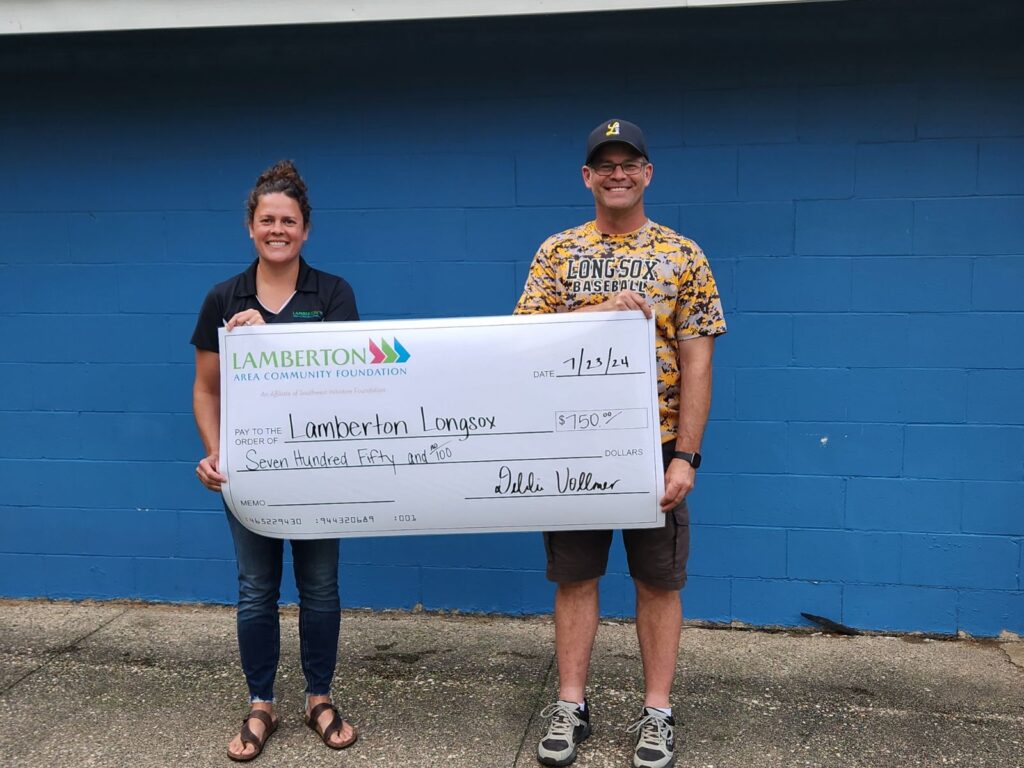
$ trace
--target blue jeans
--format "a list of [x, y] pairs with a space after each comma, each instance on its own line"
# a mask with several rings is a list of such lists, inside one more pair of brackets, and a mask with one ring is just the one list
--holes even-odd
[[[283, 540], [264, 537], [249, 531], [226, 510], [234, 544], [238, 569], [239, 593], [237, 612], [237, 633], [242, 667], [246, 678], [251, 702], [274, 701], [274, 684], [280, 653], [280, 639], [278, 606], [283, 558]], [[295, 579], [300, 599], [299, 626], [301, 663], [307, 685], [306, 695], [328, 695], [336, 664], [340, 622], [340, 604], [338, 588], [338, 561], [339, 545], [337, 539], [291, 540]]]

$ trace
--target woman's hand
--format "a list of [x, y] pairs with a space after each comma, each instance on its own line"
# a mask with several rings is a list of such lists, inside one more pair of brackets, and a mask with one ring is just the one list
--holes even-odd
[[260, 312], [255, 309], [249, 309], [238, 313], [228, 320], [225, 330], [229, 331], [238, 326], [252, 326], [266, 324]]
[[219, 472], [219, 453], [215, 452], [199, 461], [196, 471], [198, 477], [205, 487], [214, 492], [220, 492], [222, 484], [227, 482], [227, 478]]

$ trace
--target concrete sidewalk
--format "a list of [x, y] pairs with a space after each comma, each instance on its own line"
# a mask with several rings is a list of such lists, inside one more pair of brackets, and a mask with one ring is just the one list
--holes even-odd
[[[919, 637], [846, 637], [686, 627], [674, 705], [683, 741], [677, 765], [693, 768], [951, 766], [1014, 768], [1024, 766], [1024, 670], [1020, 643], [927, 640]], [[0, 601], [0, 766], [229, 766], [223, 750], [246, 710], [244, 685], [237, 661], [233, 610], [221, 607]], [[296, 610], [283, 611], [282, 664], [277, 686], [282, 724], [255, 766], [533, 767], [540, 729], [539, 711], [556, 696], [551, 619], [356, 612], [345, 614], [335, 692], [341, 710], [361, 727], [361, 741], [341, 754], [326, 749], [302, 723]], [[595, 648], [590, 689], [595, 732], [580, 750], [577, 767], [630, 766], [631, 740], [624, 727], [639, 714], [642, 680], [633, 624], [603, 621]]]

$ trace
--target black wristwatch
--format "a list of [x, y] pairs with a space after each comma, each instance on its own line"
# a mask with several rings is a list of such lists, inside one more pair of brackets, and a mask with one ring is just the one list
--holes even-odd
[[680, 451], [673, 451], [672, 458], [680, 459], [688, 463], [695, 469], [700, 467], [702, 458], [700, 453], [692, 453]]

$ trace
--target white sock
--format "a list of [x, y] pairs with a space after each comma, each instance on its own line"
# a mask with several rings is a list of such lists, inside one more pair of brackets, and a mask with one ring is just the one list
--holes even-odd
[[647, 708], [658, 712], [663, 714], [667, 717], [672, 717], [672, 708], [670, 707], [665, 708], [659, 707], [649, 707]]

